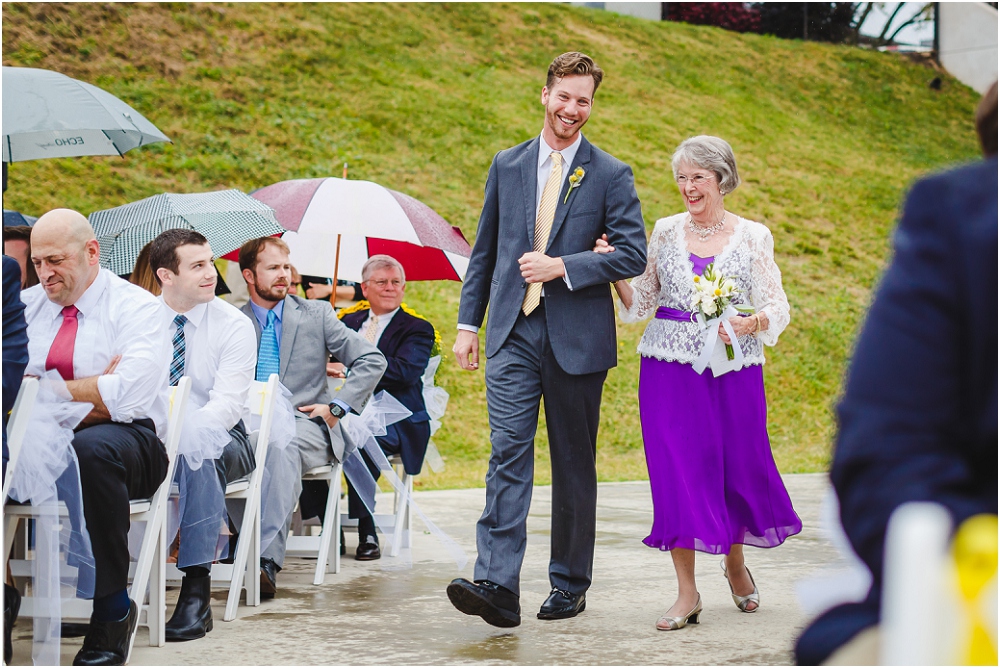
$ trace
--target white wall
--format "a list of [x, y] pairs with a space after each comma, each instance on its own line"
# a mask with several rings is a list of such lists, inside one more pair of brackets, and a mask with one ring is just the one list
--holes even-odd
[[662, 13], [662, 3], [658, 2], [571, 2], [570, 4], [578, 6], [585, 6], [646, 19], [660, 21]]
[[980, 93], [984, 93], [998, 77], [998, 9], [981, 2], [939, 2], [939, 56], [942, 66], [956, 78]]

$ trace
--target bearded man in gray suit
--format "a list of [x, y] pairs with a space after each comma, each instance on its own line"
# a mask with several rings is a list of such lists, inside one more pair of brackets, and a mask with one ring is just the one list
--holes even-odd
[[[617, 364], [616, 329], [610, 283], [640, 275], [646, 266], [645, 228], [630, 167], [589, 143], [579, 132], [589, 117], [603, 73], [590, 57], [574, 51], [557, 57], [550, 66], [541, 97], [546, 119], [540, 136], [497, 154], [490, 168], [475, 242], [462, 291], [455, 352], [462, 369], [477, 370], [479, 359], [478, 331], [490, 306], [486, 337], [486, 388], [492, 449], [486, 481], [486, 507], [478, 525], [475, 582], [457, 578], [447, 588], [454, 607], [496, 626], [511, 627], [520, 624], [519, 581], [526, 543], [526, 523], [533, 483], [533, 449], [540, 399], [544, 397], [552, 466], [551, 593], [538, 612], [539, 619], [567, 619], [584, 610], [592, 572], [596, 519], [596, 447], [601, 396], [608, 369]], [[592, 253], [596, 240], [605, 236], [617, 252], [605, 254]]]
[[[262, 499], [262, 526], [279, 526], [277, 534], [261, 555], [261, 596], [269, 598], [276, 593], [276, 575], [283, 565], [287, 536], [291, 523], [291, 510], [301, 491], [301, 472], [335, 461], [341, 461], [355, 447], [338, 421], [348, 413], [362, 411], [386, 368], [386, 359], [376, 347], [339, 320], [328, 302], [303, 299], [287, 292], [292, 278], [288, 246], [279, 238], [265, 237], [248, 241], [239, 251], [239, 263], [251, 300], [241, 308], [254, 324], [258, 341], [257, 379], [266, 381], [271, 373], [278, 373], [280, 382], [293, 394], [290, 401], [299, 412], [295, 419], [296, 435], [290, 446], [298, 449], [300, 467], [293, 486], [287, 489], [272, 488], [268, 498]], [[348, 376], [334, 399], [328, 388], [326, 368], [330, 353], [349, 369]], [[268, 463], [277, 453], [269, 448]], [[286, 499], [276, 500], [275, 494], [290, 495]]]

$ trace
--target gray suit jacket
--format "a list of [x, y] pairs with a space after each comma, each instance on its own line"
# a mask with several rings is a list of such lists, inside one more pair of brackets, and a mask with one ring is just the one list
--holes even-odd
[[[317, 403], [330, 404], [335, 397], [347, 404], [356, 412], [360, 413], [367, 403], [387, 366], [383, 354], [362, 336], [344, 325], [336, 316], [330, 304], [326, 301], [308, 300], [290, 295], [285, 298], [282, 317], [282, 333], [279, 351], [280, 367], [279, 380], [292, 394], [291, 403], [294, 408]], [[349, 368], [350, 372], [337, 396], [332, 397], [327, 384], [326, 363], [330, 353]], [[254, 324], [259, 346], [261, 329], [249, 302], [241, 308]], [[340, 458], [342, 454], [335, 445], [335, 454]]]
[[[551, 347], [559, 365], [569, 374], [585, 374], [606, 370], [617, 364], [616, 329], [610, 283], [642, 274], [646, 265], [646, 231], [630, 167], [583, 139], [570, 170], [582, 167], [586, 175], [565, 203], [568, 179], [560, 194], [546, 254], [563, 259], [572, 290], [560, 279], [545, 283], [545, 314]], [[518, 258], [532, 250], [536, 215], [537, 163], [540, 140], [536, 138], [496, 154], [489, 171], [483, 209], [461, 296], [458, 323], [481, 326], [489, 304], [490, 315], [486, 331], [486, 357], [495, 356], [507, 338], [519, 313], [527, 285], [520, 274]], [[600, 255], [591, 251], [603, 233], [616, 252]]]

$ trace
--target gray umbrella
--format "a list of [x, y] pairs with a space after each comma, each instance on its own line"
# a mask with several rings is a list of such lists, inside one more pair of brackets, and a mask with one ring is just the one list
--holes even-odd
[[106, 91], [56, 72], [41, 69], [3, 66], [2, 71], [2, 123], [3, 137], [2, 160], [6, 163], [45, 158], [72, 157], [90, 155], [122, 155], [129, 150], [152, 143], [172, 141], [150, 122], [131, 107]]
[[272, 208], [236, 189], [208, 193], [182, 194], [165, 193], [114, 208], [92, 213], [89, 218], [101, 247], [101, 265], [119, 275], [131, 273], [138, 255], [143, 247], [166, 229], [179, 228], [193, 229], [206, 236], [217, 258], [237, 249], [249, 239], [279, 234], [285, 231], [277, 222]]

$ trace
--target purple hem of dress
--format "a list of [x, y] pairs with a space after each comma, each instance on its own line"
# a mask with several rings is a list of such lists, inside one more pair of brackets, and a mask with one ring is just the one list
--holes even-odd
[[686, 549], [716, 555], [724, 555], [730, 552], [732, 545], [739, 544], [756, 548], [767, 549], [778, 547], [790, 537], [801, 533], [802, 528], [801, 523], [796, 526], [781, 527], [774, 530], [776, 534], [783, 534], [776, 542], [767, 540], [756, 536], [750, 536], [742, 540], [734, 540], [727, 546], [717, 545], [713, 546], [697, 545], [702, 542], [688, 538], [678, 538], [670, 541], [667, 545], [657, 541], [650, 536], [642, 539], [642, 543], [648, 547], [662, 551], [669, 551], [673, 549]]

